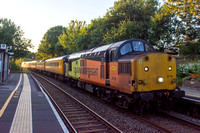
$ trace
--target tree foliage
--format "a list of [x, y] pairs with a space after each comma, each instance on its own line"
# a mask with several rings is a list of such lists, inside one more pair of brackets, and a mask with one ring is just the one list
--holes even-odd
[[[119, 0], [114, 2], [114, 6], [110, 8], [104, 16], [92, 20], [90, 24], [88, 25], [84, 22], [76, 20], [70, 22], [68, 28], [61, 28], [57, 34], [53, 32], [47, 31], [42, 40], [37, 53], [40, 53], [40, 59], [49, 58], [65, 54], [69, 54], [74, 52], [83, 50], [99, 46], [106, 44], [128, 39], [135, 38], [143, 39], [149, 42], [154, 45], [163, 46], [165, 42], [172, 45], [175, 45], [187, 42], [188, 41], [192, 41], [195, 39], [199, 39], [199, 33], [200, 29], [199, 22], [199, 4], [197, 0], [166, 0], [163, 6], [159, 7], [158, 0]], [[49, 41], [51, 36], [55, 41]], [[53, 34], [50, 36], [49, 36], [51, 32]]]
[[83, 22], [79, 21], [72, 21], [66, 29], [59, 38], [60, 44], [70, 53], [98, 46], [105, 44], [114, 42], [127, 39], [136, 38], [140, 38], [146, 40], [150, 40], [151, 29], [152, 25], [151, 17], [154, 16], [157, 9], [157, 0], [140, 0], [142, 1], [134, 0], [120, 0], [115, 2], [113, 7], [108, 10], [106, 14], [103, 18], [98, 18], [91, 21], [91, 24], [87, 25]]
[[27, 49], [29, 48], [33, 48], [33, 45], [31, 44], [31, 40], [24, 38], [24, 33], [21, 29], [20, 26], [16, 26], [12, 21], [5, 18], [6, 19], [0, 19], [0, 25], [1, 23], [0, 30], [0, 44], [7, 44], [7, 46], [12, 46], [12, 48], [11, 52], [14, 52], [14, 57], [15, 59], [20, 57], [24, 57], [31, 52]]
[[181, 26], [182, 30], [183, 29], [181, 33], [184, 37], [186, 42], [187, 41], [191, 41], [195, 39], [199, 39], [200, 35], [200, 5], [199, 0], [167, 0], [165, 3], [164, 8], [165, 14], [172, 14], [176, 15], [181, 22], [180, 26]]
[[41, 44], [39, 46], [38, 51], [36, 55], [36, 58], [39, 59], [46, 59], [56, 57], [61, 55], [66, 54], [66, 53], [63, 48], [61, 44], [59, 43], [58, 38], [64, 29], [64, 27], [60, 26], [57, 26], [50, 28], [45, 34], [42, 39]]
[[77, 51], [87, 48], [85, 45], [86, 45], [87, 39], [86, 35], [88, 34], [86, 28], [86, 23], [81, 21], [77, 21], [78, 20], [74, 21], [70, 21], [72, 22], [68, 25], [70, 26], [66, 28], [59, 37], [59, 41], [60, 43], [67, 52], [68, 54]]
[[157, 44], [159, 46], [163, 46], [164, 43], [167, 42], [167, 44], [174, 44], [172, 45], [178, 44], [183, 41], [183, 37], [181, 37], [181, 35], [183, 31], [184, 27], [180, 24], [183, 23], [174, 15], [176, 14], [165, 14], [164, 7], [161, 7], [157, 12], [152, 18], [153, 25], [152, 26], [152, 31], [153, 31], [151, 35], [151, 42], [153, 42]]
[[111, 30], [108, 31], [104, 37], [105, 42], [107, 42], [112, 43], [110, 42], [134, 38], [138, 38], [143, 39], [149, 41], [152, 28], [152, 23], [151, 19], [155, 14], [157, 10], [157, 6], [158, 4], [156, 0], [140, 0], [142, 1], [134, 0], [119, 0], [121, 1], [117, 1], [114, 3], [114, 7], [109, 10], [104, 18], [111, 24]]

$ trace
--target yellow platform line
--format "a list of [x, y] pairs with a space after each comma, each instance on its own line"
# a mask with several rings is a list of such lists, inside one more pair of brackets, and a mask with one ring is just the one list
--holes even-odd
[[22, 76], [22, 74], [20, 74], [20, 79], [16, 87], [12, 92], [4, 104], [0, 111], [0, 117], [2, 117], [2, 116], [10, 101], [13, 95], [18, 88], [21, 82]]

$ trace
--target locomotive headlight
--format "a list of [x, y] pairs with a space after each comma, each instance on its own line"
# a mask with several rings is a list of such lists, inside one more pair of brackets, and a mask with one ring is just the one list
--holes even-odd
[[144, 70], [146, 73], [149, 69], [146, 65], [146, 67], [145, 66]]
[[158, 82], [161, 83], [163, 82], [163, 78], [162, 77], [158, 77]]
[[172, 67], [170, 65], [168, 69], [170, 72], [172, 69]]

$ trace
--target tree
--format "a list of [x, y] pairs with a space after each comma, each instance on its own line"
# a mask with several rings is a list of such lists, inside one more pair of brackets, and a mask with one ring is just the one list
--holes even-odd
[[87, 28], [89, 36], [88, 34], [89, 41], [88, 39], [89, 42], [88, 43], [88, 48], [90, 48], [100, 46], [104, 44], [103, 40], [103, 36], [107, 33], [108, 29], [108, 25], [106, 25], [106, 23], [105, 19], [101, 18], [98, 18], [93, 20], [92, 19], [91, 24], [89, 24]]
[[152, 44], [153, 42], [157, 44], [159, 47], [163, 47], [165, 42], [167, 42], [168, 45], [173, 45], [178, 44], [183, 41], [183, 37], [181, 37], [181, 33], [183, 32], [184, 28], [182, 24], [182, 21], [176, 17], [174, 13], [170, 14], [166, 13], [165, 7], [163, 5], [152, 18], [152, 29], [151, 40]]
[[24, 33], [21, 29], [20, 26], [16, 26], [12, 21], [5, 18], [6, 19], [0, 19], [0, 25], [1, 23], [0, 32], [0, 44], [7, 44], [7, 46], [12, 46], [12, 48], [11, 52], [14, 52], [14, 59], [22, 57], [24, 57], [29, 53], [28, 48], [33, 48], [33, 45], [31, 44], [31, 40], [24, 38]]
[[65, 52], [60, 43], [57, 42], [59, 42], [58, 38], [62, 33], [65, 28], [61, 26], [56, 26], [51, 28], [45, 33], [45, 34], [42, 39], [41, 44], [39, 46], [38, 51], [36, 55], [36, 58], [39, 59], [46, 59], [56, 57], [62, 55], [60, 54], [65, 54]]
[[157, 4], [158, 4], [156, 0], [140, 0], [142, 1], [134, 0], [119, 0], [114, 3], [114, 7], [110, 9], [104, 17], [109, 24], [110, 25], [110, 29], [104, 36], [104, 42], [109, 43], [122, 40], [134, 38], [138, 38], [143, 39], [149, 41], [151, 40], [150, 36], [152, 29], [152, 21], [151, 19], [155, 14], [157, 10]]
[[180, 33], [185, 37], [185, 41], [189, 41], [189, 42], [195, 39], [199, 39], [200, 37], [200, 5], [199, 0], [167, 0], [164, 5], [165, 13], [166, 14], [174, 14], [182, 21], [181, 25], [184, 30]]
[[71, 21], [71, 24], [70, 22], [69, 27], [67, 27], [65, 31], [63, 31], [61, 35], [59, 37], [59, 42], [67, 52], [68, 54], [73, 53], [73, 52], [83, 50], [81, 49], [85, 48], [85, 42], [82, 40], [86, 40], [88, 39], [84, 36], [87, 34], [88, 34], [86, 28], [86, 23], [81, 21], [77, 21], [77, 20], [75, 21]]
[[[158, 8], [158, 0], [119, 0], [114, 3], [114, 6], [107, 11], [106, 15], [102, 18], [98, 18], [91, 21], [91, 24], [87, 25], [81, 21], [72, 21], [66, 29], [62, 30], [62, 32], [58, 38], [59, 41], [56, 40], [53, 44], [49, 43], [48, 35], [44, 36], [38, 51], [41, 57], [48, 58], [64, 54], [69, 54], [74, 52], [83, 50], [99, 46], [106, 44], [128, 39], [135, 38], [143, 39], [149, 42], [154, 45], [161, 45], [166, 42], [169, 44], [179, 44], [183, 41], [185, 37], [194, 38], [199, 38], [199, 31], [200, 26], [198, 26], [199, 21], [189, 20], [191, 21], [189, 29], [186, 25], [188, 24], [182, 18], [176, 17], [180, 14], [185, 14], [178, 11], [173, 9], [170, 4], [170, 1], [166, 2], [162, 7]], [[198, 18], [199, 13], [194, 13], [193, 18]], [[189, 18], [188, 14], [186, 18]]]

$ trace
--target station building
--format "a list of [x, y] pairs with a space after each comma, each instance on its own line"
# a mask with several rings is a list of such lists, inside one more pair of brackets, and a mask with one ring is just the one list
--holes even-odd
[[9, 56], [13, 53], [10, 53], [9, 54], [8, 49], [6, 45], [7, 44], [0, 44], [0, 83], [1, 83], [7, 80], [10, 72], [9, 65]]

